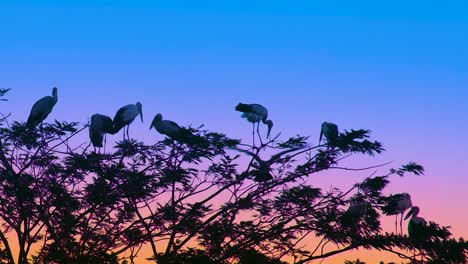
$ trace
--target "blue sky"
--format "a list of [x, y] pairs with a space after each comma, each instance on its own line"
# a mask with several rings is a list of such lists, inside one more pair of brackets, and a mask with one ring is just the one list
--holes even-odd
[[468, 14], [468, 2], [464, 1], [145, 1], [0, 1], [0, 86], [13, 88], [5, 107], [19, 120], [25, 120], [32, 104], [39, 98], [50, 93], [53, 86], [59, 87], [59, 102], [50, 118], [69, 119], [85, 122], [95, 111], [112, 116], [121, 105], [142, 101], [146, 119], [144, 124], [136, 123], [134, 129], [144, 138], [157, 138], [156, 132], [146, 132], [154, 114], [161, 112], [165, 117], [183, 124], [206, 124], [208, 128], [225, 132], [232, 136], [248, 138], [251, 128], [233, 109], [238, 102], [257, 102], [267, 106], [275, 123], [274, 132], [282, 131], [284, 135], [304, 134], [318, 137], [319, 124], [325, 120], [336, 122], [343, 128], [371, 128], [388, 150], [383, 159], [399, 162], [415, 160], [426, 166], [428, 174], [423, 178], [396, 179], [392, 191], [409, 191], [425, 211], [424, 217], [452, 226], [457, 234], [468, 236], [468, 213], [461, 214], [457, 208], [465, 208], [467, 179], [465, 166], [468, 141], [460, 138], [468, 129]]

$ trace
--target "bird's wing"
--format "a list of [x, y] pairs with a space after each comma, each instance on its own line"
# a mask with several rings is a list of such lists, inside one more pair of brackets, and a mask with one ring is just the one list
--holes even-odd
[[123, 117], [124, 113], [129, 105], [125, 105], [127, 106], [124, 106], [120, 108], [119, 109], [116, 113], [113, 120], [114, 120], [114, 123], [117, 119], [121, 119]]
[[268, 110], [263, 106], [259, 104], [252, 104], [252, 112], [259, 115], [263, 118], [266, 119], [268, 116]]
[[387, 204], [382, 207], [382, 210], [384, 214], [388, 215], [395, 214], [395, 210], [397, 209], [399, 200], [399, 196], [398, 195], [394, 195], [387, 198]]
[[47, 96], [40, 99], [35, 103], [31, 109], [27, 122], [28, 125], [36, 125], [43, 121], [48, 115], [51, 112], [54, 105], [53, 103], [53, 99], [51, 96]]
[[113, 120], [114, 130], [114, 132], [117, 132], [121, 129], [126, 125], [123, 117], [125, 111], [128, 106], [128, 105], [120, 108], [116, 113]]
[[181, 128], [176, 122], [168, 120], [165, 120], [165, 122], [166, 122], [172, 126], [179, 128]]
[[89, 131], [89, 136], [92, 143], [94, 147], [102, 147], [103, 145], [103, 136], [102, 132], [98, 129], [94, 128], [95, 127], [90, 126]]
[[246, 112], [252, 112], [252, 105], [248, 104], [239, 103], [236, 107], [235, 110], [241, 112], [245, 113]]

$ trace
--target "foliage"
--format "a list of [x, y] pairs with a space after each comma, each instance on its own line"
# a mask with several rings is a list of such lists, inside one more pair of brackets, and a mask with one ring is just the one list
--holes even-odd
[[[392, 175], [423, 174], [423, 168], [415, 163], [410, 163], [377, 176], [372, 175], [346, 190], [335, 188], [325, 190], [314, 184], [314, 175], [320, 172], [374, 170], [382, 166], [367, 168], [346, 168], [339, 165], [345, 160], [358, 155], [374, 156], [384, 151], [381, 142], [370, 140], [370, 131], [363, 129], [344, 131], [333, 145], [314, 145], [304, 136], [296, 136], [282, 142], [277, 137], [258, 146], [250, 146], [228, 136], [198, 128], [186, 128], [198, 140], [180, 141], [164, 138], [152, 145], [134, 139], [116, 142], [112, 151], [105, 153], [93, 151], [87, 142], [79, 142], [79, 137], [88, 128], [77, 123], [56, 121], [34, 129], [27, 129], [24, 123], [5, 120], [0, 129], [0, 263], [134, 263], [136, 256], [145, 257], [159, 264], [174, 263], [272, 263], [279, 264], [292, 259], [298, 264], [307, 263], [359, 248], [385, 250], [410, 261], [421, 259], [427, 263], [462, 263], [466, 261], [468, 245], [463, 239], [453, 239], [448, 229], [431, 222], [418, 239], [383, 232], [380, 223], [382, 202], [386, 197], [384, 191]], [[341, 222], [349, 205], [355, 201], [364, 201], [369, 204], [366, 214], [351, 225]], [[141, 256], [140, 250], [146, 244], [153, 252], [153, 256]], [[334, 244], [335, 248], [324, 250], [326, 244]], [[17, 256], [13, 254], [12, 247], [20, 249]], [[30, 248], [39, 248], [36, 253]]]

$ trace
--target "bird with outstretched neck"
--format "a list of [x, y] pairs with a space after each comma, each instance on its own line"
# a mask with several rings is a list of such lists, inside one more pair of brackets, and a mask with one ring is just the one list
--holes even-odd
[[[124, 106], [119, 109], [114, 117], [113, 122], [113, 134], [117, 133], [123, 128], [124, 128], [123, 137], [125, 141], [125, 135], [127, 135], [127, 139], [130, 139], [129, 132], [129, 127], [130, 125], [139, 114], [142, 122], [143, 122], [143, 118], [142, 105], [139, 101], [135, 104], [131, 104]], [[125, 128], [126, 126], [126, 130], [125, 132]]]
[[52, 96], [46, 96], [38, 100], [33, 106], [30, 112], [30, 114], [27, 120], [26, 125], [28, 128], [32, 129], [36, 127], [44, 121], [52, 111], [58, 100], [57, 89], [55, 86], [52, 91]]
[[272, 120], [268, 120], [268, 109], [263, 106], [259, 104], [246, 104], [240, 103], [236, 106], [235, 110], [243, 113], [241, 117], [247, 119], [253, 126], [252, 128], [253, 146], [255, 146], [255, 124], [257, 124], [257, 133], [259, 137], [261, 144], [263, 144], [261, 136], [259, 130], [260, 122], [267, 125], [268, 129], [267, 134], [267, 138], [269, 138], [273, 124]]

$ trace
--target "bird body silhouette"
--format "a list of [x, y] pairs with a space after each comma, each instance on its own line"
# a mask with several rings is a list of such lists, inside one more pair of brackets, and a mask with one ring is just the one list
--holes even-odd
[[124, 140], [125, 138], [125, 133], [127, 134], [127, 138], [129, 138], [129, 126], [139, 114], [142, 122], [143, 122], [143, 118], [142, 105], [139, 101], [135, 104], [131, 104], [124, 106], [119, 109], [114, 117], [113, 122], [113, 134], [118, 133], [121, 129], [126, 127], [126, 131], [124, 130]]
[[255, 124], [257, 124], [257, 132], [261, 140], [261, 138], [259, 132], [259, 128], [260, 122], [263, 122], [268, 128], [267, 134], [267, 138], [269, 138], [271, 130], [273, 126], [273, 122], [272, 121], [267, 119], [268, 117], [268, 109], [263, 106], [259, 104], [246, 104], [240, 103], [236, 106], [235, 110], [243, 113], [242, 117], [246, 119], [253, 124], [253, 129], [252, 133], [254, 136]]
[[155, 128], [157, 132], [181, 143], [193, 144], [200, 143], [207, 143], [201, 137], [194, 135], [187, 129], [180, 126], [175, 122], [170, 120], [163, 120], [162, 114], [158, 113], [154, 118], [151, 124], [150, 129]]
[[383, 213], [387, 215], [394, 215], [396, 216], [395, 223], [395, 227], [397, 231], [397, 220], [398, 214], [401, 214], [400, 223], [400, 229], [403, 233], [402, 229], [403, 213], [408, 209], [412, 207], [411, 196], [407, 193], [400, 193], [402, 194], [397, 194], [389, 196], [387, 199], [387, 203], [382, 209]]
[[50, 113], [52, 112], [53, 108], [57, 102], [58, 98], [57, 93], [57, 89], [58, 88], [54, 87], [52, 92], [52, 96], [46, 96], [37, 101], [33, 106], [30, 112], [30, 114], [26, 123], [27, 128], [34, 128], [45, 120]]
[[162, 114], [158, 113], [154, 118], [151, 124], [150, 129], [155, 128], [157, 132], [158, 132], [171, 138], [174, 139], [178, 138], [180, 133], [181, 133], [182, 129], [176, 122], [168, 120], [163, 120]]
[[329, 122], [323, 122], [321, 126], [321, 130], [319, 140], [319, 145], [322, 140], [323, 137], [325, 137], [327, 141], [328, 144], [334, 144], [338, 138], [338, 127], [336, 124]]
[[91, 116], [91, 123], [89, 129], [89, 136], [92, 143], [94, 147], [98, 147], [99, 148], [103, 147], [103, 141], [106, 133], [112, 134], [114, 130], [113, 127], [113, 122], [111, 118], [107, 116], [99, 114], [95, 114]]
[[415, 206], [411, 208], [411, 209], [408, 213], [405, 218], [405, 220], [409, 218], [411, 219], [408, 223], [408, 234], [410, 238], [414, 238], [418, 239], [423, 237], [421, 236], [424, 236], [424, 229], [426, 225], [426, 222], [424, 218], [418, 216], [420, 210], [418, 206]]

